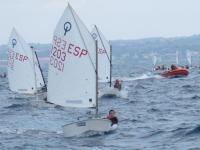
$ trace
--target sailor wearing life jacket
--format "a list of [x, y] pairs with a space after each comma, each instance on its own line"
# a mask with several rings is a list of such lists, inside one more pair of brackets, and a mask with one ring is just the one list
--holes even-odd
[[114, 110], [110, 110], [108, 115], [107, 118], [109, 120], [112, 122], [111, 125], [111, 126], [119, 124], [118, 123], [118, 118], [116, 116], [116, 112]]
[[114, 88], [118, 88], [116, 89], [121, 90], [121, 84], [119, 80], [117, 78], [114, 85]]

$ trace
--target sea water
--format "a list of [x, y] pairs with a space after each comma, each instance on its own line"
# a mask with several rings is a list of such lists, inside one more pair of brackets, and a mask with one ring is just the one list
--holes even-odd
[[[114, 109], [117, 113], [119, 120], [119, 126], [117, 131], [110, 134], [88, 137], [83, 137], [65, 138], [62, 130], [62, 126], [68, 123], [86, 118], [95, 112], [91, 109], [75, 109], [47, 104], [42, 104], [35, 102], [36, 98], [15, 94], [9, 91], [7, 78], [0, 79], [0, 149], [5, 150], [9, 149], [16, 150], [67, 150], [124, 150], [143, 149], [148, 150], [163, 149], [200, 149], [200, 141], [199, 143], [200, 132], [200, 70], [196, 68], [190, 71], [190, 76], [183, 78], [166, 79], [151, 73], [151, 66], [147, 60], [142, 60], [138, 65], [134, 59], [120, 58], [120, 56], [114, 59], [113, 69], [114, 79], [118, 78], [123, 80], [122, 85], [126, 90], [128, 94], [128, 99], [117, 98], [101, 99], [99, 111], [104, 118], [110, 109]], [[41, 62], [46, 80], [47, 76], [48, 67], [47, 63]], [[1, 67], [2, 72], [7, 69]]]

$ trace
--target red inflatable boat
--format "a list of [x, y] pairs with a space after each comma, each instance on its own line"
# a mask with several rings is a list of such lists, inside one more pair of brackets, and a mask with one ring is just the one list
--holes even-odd
[[186, 76], [190, 73], [189, 72], [187, 69], [181, 68], [176, 68], [178, 69], [166, 71], [160, 74], [161, 76], [166, 77], [172, 78], [175, 77], [181, 77]]

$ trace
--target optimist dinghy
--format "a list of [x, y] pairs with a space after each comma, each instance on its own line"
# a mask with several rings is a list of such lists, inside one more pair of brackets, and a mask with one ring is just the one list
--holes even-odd
[[98, 60], [99, 66], [98, 64], [99, 76], [99, 82], [109, 83], [109, 86], [107, 86], [99, 90], [99, 97], [121, 97], [121, 91], [116, 88], [115, 89], [112, 85], [112, 48], [110, 44], [106, 39], [102, 33], [97, 27], [95, 24], [91, 34], [95, 41], [96, 39], [98, 42]]
[[35, 94], [42, 90], [46, 88], [44, 80], [37, 57], [36, 53], [33, 48], [32, 50], [30, 47], [25, 41], [17, 32], [13, 27], [13, 29], [10, 36], [8, 44], [8, 67], [7, 65], [8, 75], [9, 87], [11, 91], [22, 94]]
[[68, 3], [68, 5], [58, 23], [54, 32], [52, 44], [52, 50], [50, 54], [50, 60], [48, 76], [47, 96], [47, 100], [52, 103], [66, 107], [89, 108], [96, 107], [96, 114], [94, 118], [65, 125], [63, 127], [64, 136], [67, 137], [79, 136], [82, 134], [89, 132], [108, 132], [112, 130], [111, 121], [106, 119], [100, 119], [98, 112], [98, 67], [97, 44], [86, 27], [72, 8]]

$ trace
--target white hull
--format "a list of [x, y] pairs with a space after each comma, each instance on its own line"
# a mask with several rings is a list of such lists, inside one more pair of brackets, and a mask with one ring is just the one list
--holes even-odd
[[99, 96], [100, 98], [103, 97], [123, 97], [121, 95], [121, 91], [120, 91], [116, 88], [111, 87], [107, 87], [105, 88], [100, 90], [99, 92]]
[[128, 91], [125, 89], [123, 89], [119, 91], [118, 89], [111, 87], [106, 87], [106, 88], [99, 90], [99, 98], [106, 97], [110, 98], [111, 96], [111, 98], [114, 97], [118, 97], [124, 99], [128, 99]]
[[46, 91], [42, 91], [40, 92], [39, 92], [35, 95], [37, 96], [39, 100], [46, 101], [47, 99], [47, 92]]
[[89, 133], [89, 132], [94, 133], [106, 133], [117, 129], [117, 125], [112, 127], [111, 125], [111, 121], [110, 121], [106, 119], [95, 118], [93, 119], [87, 120], [74, 123], [65, 125], [63, 127], [64, 136], [67, 137], [71, 137], [80, 136]]

